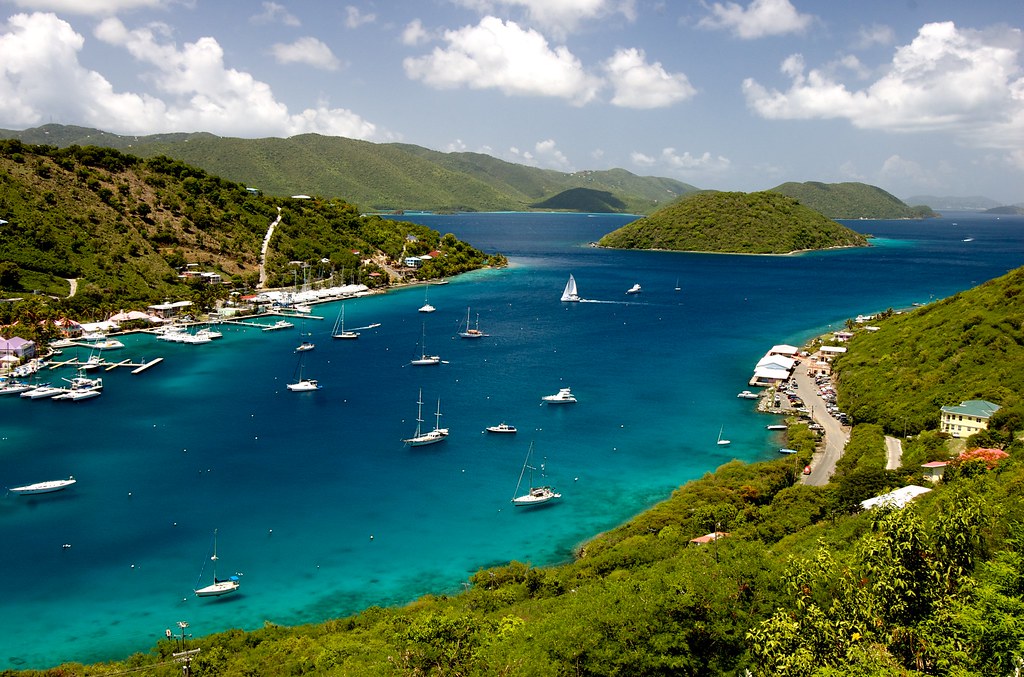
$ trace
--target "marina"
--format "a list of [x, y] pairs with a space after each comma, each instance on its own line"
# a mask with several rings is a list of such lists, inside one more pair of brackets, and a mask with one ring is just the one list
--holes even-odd
[[[947, 220], [873, 222], [859, 227], [875, 234], [872, 248], [789, 257], [719, 256], [604, 250], [583, 246], [627, 220], [624, 215], [418, 215], [424, 224], [510, 256], [508, 269], [471, 272], [429, 290], [436, 313], [419, 314], [425, 291], [415, 286], [346, 301], [346, 320], [381, 326], [352, 341], [330, 339], [341, 301], [312, 306], [331, 322], [306, 322], [317, 347], [306, 354], [307, 372], [325, 386], [314, 393], [290, 393], [296, 365], [297, 331], [261, 332], [260, 327], [220, 322], [223, 337], [201, 347], [163, 342], [147, 332], [116, 336], [126, 347], [103, 356], [107, 362], [145, 364], [164, 358], [142, 378], [131, 377], [132, 367], [95, 370], [104, 380], [103, 396], [75, 404], [0, 397], [0, 487], [75, 475], [76, 488], [35, 498], [8, 496], [0, 504], [0, 563], [5, 614], [0, 620], [0, 668], [45, 668], [66, 660], [93, 662], [153, 650], [168, 625], [185, 618], [197, 636], [225, 630], [320, 622], [371, 607], [406, 603], [426, 594], [456, 594], [480, 568], [515, 560], [542, 566], [568, 560], [578, 545], [647, 509], [685, 482], [732, 460], [777, 459], [786, 443], [751, 402], [737, 397], [757, 360], [775, 343], [798, 345], [863, 313], [951, 295], [1024, 262], [1024, 220], [970, 218], [976, 241], [966, 249]], [[218, 530], [218, 579], [238, 574], [242, 587], [220, 598], [197, 598], [194, 591], [212, 583], [210, 567], [196, 584], [214, 529]], [[419, 387], [423, 386], [423, 431], [436, 427], [438, 410], [448, 434], [444, 443], [411, 448], [401, 442], [415, 433]], [[408, 365], [425, 329], [432, 353], [440, 352], [450, 364], [432, 370]], [[532, 509], [509, 503], [534, 487], [549, 486], [562, 497]], [[546, 476], [515, 489], [531, 441], [535, 468], [547, 457]], [[558, 300], [571, 272], [588, 298], [620, 303], [562, 303]], [[460, 339], [468, 308], [492, 337], [479, 341]], [[570, 384], [578, 405], [546, 406], [540, 398]], [[42, 594], [24, 580], [60, 580], [61, 594]], [[87, 361], [89, 348], [74, 346], [52, 359]], [[517, 434], [480, 434], [501, 420], [516, 424]], [[642, 302], [623, 303], [623, 292], [641, 278]], [[78, 368], [37, 372], [53, 386]], [[777, 299], [796, 287], [802, 291], [780, 312]], [[714, 318], [713, 331], [694, 322], [695, 317]], [[241, 321], [266, 325], [275, 319], [245, 317]], [[728, 447], [715, 443], [723, 425]]]

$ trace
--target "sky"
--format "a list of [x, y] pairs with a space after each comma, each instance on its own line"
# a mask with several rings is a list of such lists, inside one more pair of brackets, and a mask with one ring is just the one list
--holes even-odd
[[706, 189], [751, 191], [767, 189], [786, 181], [867, 182], [903, 198], [919, 195], [986, 196], [1004, 204], [1024, 203], [1024, 5], [1010, 0], [739, 0], [359, 0], [331, 2], [312, 0], [0, 0], [0, 128], [20, 130], [51, 123], [91, 127], [123, 135], [202, 131], [233, 138], [286, 137], [307, 133], [420, 145], [434, 150], [479, 152], [512, 162], [567, 172], [620, 168], [645, 176], [669, 177]]

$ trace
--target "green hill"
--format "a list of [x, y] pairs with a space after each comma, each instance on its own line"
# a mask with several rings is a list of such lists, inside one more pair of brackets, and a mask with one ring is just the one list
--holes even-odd
[[277, 197], [304, 194], [340, 197], [366, 211], [417, 210], [454, 211], [527, 210], [529, 205], [576, 187], [610, 192], [624, 206], [616, 211], [647, 213], [697, 188], [669, 178], [638, 176], [621, 169], [567, 173], [510, 163], [479, 153], [444, 153], [409, 144], [379, 144], [345, 138], [306, 134], [288, 138], [239, 139], [203, 133], [121, 136], [87, 128], [55, 125], [47, 125], [23, 131], [0, 130], [0, 136], [32, 143], [66, 147], [72, 145], [102, 145], [145, 157], [166, 155]]
[[243, 289], [256, 285], [263, 239], [271, 222], [281, 217], [267, 251], [266, 270], [269, 286], [292, 285], [296, 261], [304, 262], [324, 282], [344, 268], [346, 281], [359, 280], [371, 287], [386, 282], [401, 258], [438, 249], [444, 254], [414, 273], [421, 277], [446, 276], [484, 265], [488, 257], [454, 238], [415, 224], [359, 215], [355, 206], [341, 200], [274, 198], [258, 195], [241, 185], [160, 155], [145, 160], [110, 148], [36, 146], [10, 140], [0, 142], [0, 236], [0, 291], [9, 296], [37, 292], [62, 299], [70, 294], [69, 278], [76, 280], [76, 294], [64, 304], [71, 311], [102, 313], [107, 308], [203, 293], [226, 293], [227, 287], [197, 290], [179, 279], [178, 272], [187, 263], [198, 264], [202, 270], [219, 273], [226, 282]]
[[546, 200], [530, 205], [532, 208], [550, 210], [562, 210], [595, 213], [609, 213], [622, 211], [625, 207], [624, 203], [609, 192], [583, 188], [574, 188], [562, 192]]
[[842, 383], [840, 406], [859, 422], [876, 422], [894, 434], [938, 428], [939, 407], [973, 399], [985, 399], [1008, 409], [1021, 409], [1024, 402], [1024, 267], [975, 288], [927, 305], [909, 313], [895, 315], [879, 323], [879, 331], [858, 333], [847, 354], [836, 360], [835, 369]]
[[654, 249], [731, 253], [780, 254], [804, 250], [867, 245], [863, 236], [780, 194], [768, 191], [753, 193], [727, 192], [708, 192], [691, 195], [602, 237], [598, 244], [602, 246], [631, 249]]
[[851, 182], [827, 184], [818, 182], [807, 182], [803, 183], [787, 182], [770, 190], [791, 197], [804, 205], [832, 219], [913, 219], [937, 216], [934, 212], [926, 206], [910, 207], [896, 197], [880, 188], [859, 182]]

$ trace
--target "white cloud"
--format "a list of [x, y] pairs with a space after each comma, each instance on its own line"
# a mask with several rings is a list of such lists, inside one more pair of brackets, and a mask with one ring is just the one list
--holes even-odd
[[448, 46], [435, 48], [430, 55], [404, 59], [403, 64], [408, 77], [439, 89], [466, 87], [477, 89], [497, 89], [508, 95], [525, 95], [557, 97], [582, 105], [594, 99], [601, 81], [587, 74], [578, 59], [564, 46], [552, 48], [541, 34], [533, 30], [525, 30], [513, 21], [506, 22], [494, 17], [484, 17], [478, 25], [445, 32], [444, 39]]
[[665, 107], [687, 99], [697, 93], [684, 73], [669, 74], [658, 61], [652, 64], [646, 63], [646, 56], [642, 50], [632, 49], [618, 49], [614, 55], [605, 62], [604, 67], [614, 88], [614, 93], [611, 103], [621, 107], [644, 109]]
[[1024, 145], [1024, 79], [1020, 62], [1024, 40], [1020, 29], [1005, 28], [986, 33], [958, 29], [952, 22], [925, 24], [911, 43], [897, 49], [884, 74], [863, 90], [851, 90], [823, 70], [815, 69], [806, 72], [802, 58], [789, 57], [782, 69], [792, 81], [788, 91], [769, 90], [751, 78], [742, 84], [748, 104], [757, 114], [769, 119], [811, 119], [845, 118], [856, 127], [896, 132], [949, 131], [962, 141], [974, 146], [1017, 150]]
[[430, 39], [428, 32], [424, 28], [421, 21], [417, 18], [408, 23], [402, 32], [401, 39], [402, 43], [409, 46], [414, 46], [422, 44], [426, 42]]
[[367, 139], [380, 136], [374, 125], [348, 110], [332, 108], [323, 103], [294, 115], [274, 97], [269, 86], [246, 73], [225, 67], [221, 46], [213, 38], [203, 38], [182, 47], [157, 41], [162, 27], [128, 30], [118, 19], [108, 18], [96, 27], [96, 37], [114, 46], [123, 48], [137, 61], [152, 68], [144, 77], [151, 91], [143, 93], [118, 93], [101, 73], [84, 68], [77, 59], [86, 39], [54, 14], [12, 15], [0, 33], [0, 126], [20, 128], [55, 119], [121, 133], [151, 133], [171, 131], [204, 131], [235, 136], [290, 135], [313, 132]]
[[334, 71], [340, 67], [341, 63], [334, 55], [331, 50], [326, 44], [315, 38], [306, 36], [301, 38], [290, 44], [277, 43], [271, 47], [271, 51], [277, 61], [283, 64], [302, 63], [326, 70]]
[[864, 49], [878, 45], [890, 45], [895, 43], [896, 39], [895, 34], [892, 28], [886, 25], [878, 24], [874, 24], [870, 26], [865, 26], [860, 28], [855, 46], [858, 48]]
[[554, 169], [561, 171], [571, 171], [571, 164], [568, 159], [557, 147], [556, 143], [552, 138], [535, 142], [533, 150], [522, 150], [514, 146], [509, 148], [509, 153], [515, 162], [543, 168]]
[[169, 4], [164, 0], [8, 0], [20, 8], [29, 10], [50, 11], [68, 14], [93, 15], [101, 16], [112, 15], [125, 11], [143, 8], [160, 8]]
[[300, 25], [299, 19], [293, 15], [283, 6], [275, 2], [266, 2], [262, 2], [263, 12], [253, 16], [249, 19], [254, 23], [266, 24], [279, 23], [287, 26], [296, 27]]
[[563, 38], [574, 30], [584, 21], [600, 19], [617, 14], [624, 16], [628, 21], [636, 20], [636, 0], [456, 0], [457, 4], [488, 14], [496, 13], [495, 8], [521, 9], [529, 23], [544, 33]]
[[345, 24], [347, 28], [354, 29], [366, 24], [375, 22], [377, 18], [375, 14], [363, 14], [359, 8], [349, 4], [346, 8], [346, 17]]
[[711, 15], [700, 20], [698, 26], [710, 28], [722, 28], [730, 30], [733, 34], [742, 39], [751, 39], [769, 36], [803, 32], [813, 21], [813, 16], [799, 13], [788, 0], [754, 0], [745, 8], [735, 2], [715, 3], [710, 6]]
[[667, 147], [661, 150], [660, 156], [651, 156], [635, 150], [631, 155], [631, 160], [635, 166], [643, 168], [659, 167], [679, 175], [705, 175], [709, 173], [719, 173], [727, 171], [731, 166], [730, 160], [723, 156], [714, 156], [708, 152], [698, 155], [694, 155], [687, 151], [680, 154], [675, 148]]

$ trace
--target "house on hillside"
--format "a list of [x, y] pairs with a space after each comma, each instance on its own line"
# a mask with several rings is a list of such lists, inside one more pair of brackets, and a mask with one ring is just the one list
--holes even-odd
[[18, 358], [30, 358], [35, 356], [35, 351], [36, 345], [34, 341], [28, 340], [16, 336], [9, 339], [0, 337], [0, 356], [10, 356]]
[[940, 481], [949, 462], [947, 461], [931, 461], [922, 465], [924, 479], [934, 483]]
[[987, 428], [988, 421], [995, 412], [999, 410], [999, 405], [983, 400], [967, 400], [956, 406], [942, 406], [940, 412], [940, 431], [948, 434], [955, 438], [965, 438]]
[[808, 374], [812, 376], [825, 375], [831, 375], [831, 370], [832, 362], [836, 356], [843, 354], [847, 352], [847, 348], [840, 346], [821, 346], [818, 350], [812, 357], [808, 367]]

